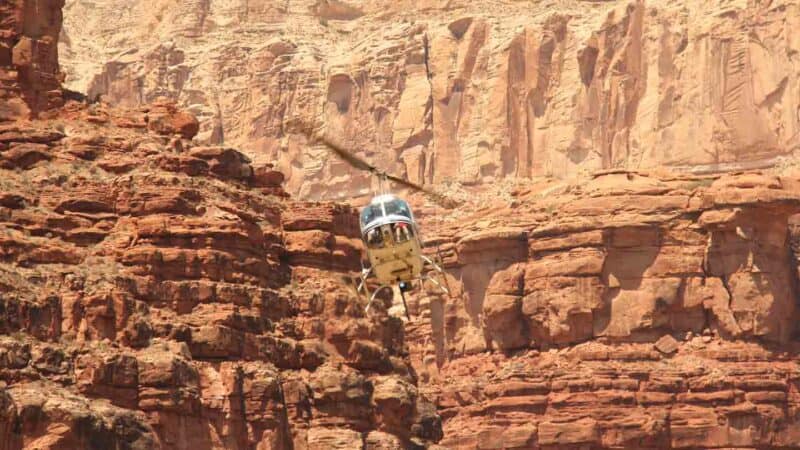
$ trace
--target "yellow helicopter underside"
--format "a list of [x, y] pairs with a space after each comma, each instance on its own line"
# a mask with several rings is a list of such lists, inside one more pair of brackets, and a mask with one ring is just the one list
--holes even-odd
[[368, 255], [375, 277], [379, 283], [388, 285], [402, 281], [409, 282], [419, 277], [422, 271], [423, 265], [420, 246], [417, 239], [411, 239], [402, 243], [393, 243], [382, 248], [372, 248], [368, 250]]

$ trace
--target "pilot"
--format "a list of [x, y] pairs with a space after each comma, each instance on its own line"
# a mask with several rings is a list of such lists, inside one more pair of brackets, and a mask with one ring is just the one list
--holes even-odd
[[370, 247], [378, 247], [382, 245], [383, 241], [382, 236], [378, 228], [374, 228], [367, 233], [367, 241]]

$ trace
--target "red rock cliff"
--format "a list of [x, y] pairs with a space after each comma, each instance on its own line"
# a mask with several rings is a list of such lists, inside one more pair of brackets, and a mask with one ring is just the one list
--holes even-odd
[[98, 105], [88, 109], [69, 103], [56, 123], [44, 121], [0, 125], [0, 306], [1, 449], [150, 448], [286, 449], [421, 448], [441, 437], [441, 426], [434, 407], [419, 394], [404, 344], [402, 321], [385, 315], [367, 318], [335, 273], [358, 264], [359, 243], [352, 209], [337, 204], [308, 204], [289, 201], [280, 186], [281, 175], [268, 167], [253, 167], [244, 155], [230, 148], [194, 146], [173, 127], [166, 136], [147, 130], [147, 122], [179, 123], [168, 105], [122, 115]]
[[325, 125], [327, 130], [379, 165], [416, 181], [438, 182], [453, 180], [490, 185], [502, 178], [545, 176], [564, 178], [605, 168], [648, 169], [665, 166], [684, 171], [712, 171], [766, 167], [795, 154], [800, 129], [797, 114], [800, 80], [795, 69], [800, 48], [800, 6], [796, 1], [694, 0], [542, 0], [534, 1], [502, 0], [301, 0], [278, 4], [262, 0], [216, 2], [204, 0], [67, 0], [64, 52], [69, 86], [131, 106], [166, 94], [201, 116], [203, 139], [241, 146], [248, 155], [274, 160], [287, 175], [287, 189], [294, 194], [331, 198], [341, 192], [351, 195], [368, 186], [368, 178], [349, 172], [323, 148], [308, 146], [297, 125]]
[[[283, 175], [267, 164], [256, 165], [232, 148], [199, 146], [190, 141], [198, 131], [198, 121], [164, 100], [136, 110], [117, 110], [102, 104], [61, 103], [54, 41], [60, 27], [60, 2], [24, 1], [0, 5], [4, 121], [0, 126], [0, 449], [252, 449], [295, 450], [427, 448], [441, 438], [441, 423], [434, 406], [420, 393], [404, 342], [402, 321], [386, 315], [366, 317], [336, 273], [358, 267], [359, 239], [353, 209], [339, 204], [294, 202], [282, 190]], [[46, 110], [53, 120], [28, 120], [28, 116]]]
[[800, 176], [795, 169], [772, 173], [754, 173], [698, 178], [627, 172], [606, 173], [578, 183], [524, 185], [508, 193], [506, 201], [475, 199], [475, 211], [450, 223], [430, 222], [430, 250], [442, 256], [451, 276], [452, 297], [430, 296], [411, 300], [421, 315], [409, 328], [408, 337], [416, 366], [444, 421], [444, 445], [454, 449], [611, 448], [786, 448], [800, 445], [800, 386], [797, 293], [798, 280], [797, 223], [800, 211]]
[[[547, 15], [525, 2], [288, 2], [133, 2], [112, 22], [119, 1], [95, 1], [96, 15], [79, 14], [87, 4], [68, 2], [74, 17], [85, 19], [89, 38], [99, 26], [121, 39], [96, 41], [118, 54], [93, 75], [92, 90], [134, 109], [70, 104], [57, 110], [58, 121], [11, 122], [0, 126], [0, 376], [0, 449], [67, 448], [417, 449], [437, 441], [449, 449], [783, 449], [800, 447], [800, 382], [797, 316], [800, 177], [791, 158], [795, 135], [797, 6], [790, 2], [550, 2]], [[314, 196], [358, 185], [359, 179], [295, 133], [321, 114], [332, 131], [366, 150], [393, 148], [372, 156], [420, 181], [456, 176], [469, 182], [549, 173], [570, 178], [497, 183], [456, 192], [467, 202], [457, 211], [420, 205], [428, 251], [443, 258], [452, 296], [416, 293], [409, 299], [415, 318], [406, 325], [378, 308], [367, 318], [338, 275], [359, 265], [353, 209], [342, 204], [292, 202], [281, 187], [287, 167], [290, 190]], [[26, 75], [24, 58], [5, 65], [8, 119], [58, 105], [57, 85]], [[37, 24], [46, 2], [4, 3], [4, 47], [15, 49], [24, 38], [47, 41], [41, 32], [25, 34], [27, 20]], [[611, 170], [569, 179], [584, 169], [647, 166], [716, 173], [755, 165], [774, 166], [759, 172], [685, 176], [663, 171]], [[250, 157], [228, 147], [200, 145], [190, 140], [198, 131], [206, 142], [236, 141], [251, 144]], [[159, 38], [154, 47], [118, 52], [131, 36], [144, 40]], [[171, 95], [201, 114], [199, 122], [159, 96]], [[359, 55], [339, 60], [320, 76], [319, 55]], [[344, 39], [360, 26], [380, 40]], [[87, 45], [85, 39], [70, 30], [70, 52]], [[402, 22], [425, 11], [431, 23]], [[269, 41], [263, 33], [291, 30]]]
[[35, 116], [40, 112], [63, 104], [58, 59], [58, 40], [62, 25], [62, 9], [65, 0], [9, 0], [0, 5], [0, 121], [21, 117]]

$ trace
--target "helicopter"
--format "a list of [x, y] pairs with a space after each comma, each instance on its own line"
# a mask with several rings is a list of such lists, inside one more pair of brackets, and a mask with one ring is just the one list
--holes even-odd
[[[455, 201], [440, 193], [402, 178], [384, 172], [323, 136], [315, 135], [314, 139], [325, 145], [356, 169], [368, 171], [378, 178], [378, 191], [367, 205], [360, 211], [359, 220], [361, 236], [369, 264], [369, 268], [363, 265], [357, 281], [356, 294], [368, 298], [365, 313], [369, 311], [378, 294], [383, 290], [397, 287], [403, 302], [406, 318], [410, 321], [410, 315], [404, 293], [411, 290], [415, 282], [422, 288], [425, 281], [431, 282], [442, 294], [450, 295], [444, 271], [438, 263], [423, 253], [423, 247], [418, 225], [407, 202], [397, 195], [388, 192], [387, 187], [388, 180], [424, 194], [440, 205], [449, 208], [459, 205]], [[367, 284], [372, 280], [379, 286], [371, 293]]]

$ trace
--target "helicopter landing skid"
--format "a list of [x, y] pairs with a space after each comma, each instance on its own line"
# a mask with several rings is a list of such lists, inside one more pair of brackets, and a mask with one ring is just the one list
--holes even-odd
[[[422, 288], [425, 281], [429, 281], [443, 293], [450, 296], [450, 292], [444, 270], [432, 260], [426, 256], [422, 256], [424, 263], [429, 266], [427, 271], [423, 269], [423, 273], [417, 279]], [[368, 302], [364, 312], [368, 312], [378, 293], [385, 289], [392, 289], [392, 286], [385, 284], [380, 286], [374, 291], [370, 293], [366, 283], [372, 272], [372, 268], [368, 269], [364, 268], [359, 276], [360, 280], [356, 289], [357, 295], [361, 295], [363, 291], [364, 296], [368, 298]], [[406, 288], [402, 287], [399, 289], [407, 319], [410, 320], [410, 315], [406, 301], [405, 295], [405, 291], [411, 288]], [[444, 285], [431, 275], [431, 272], [437, 272], [444, 282]]]

